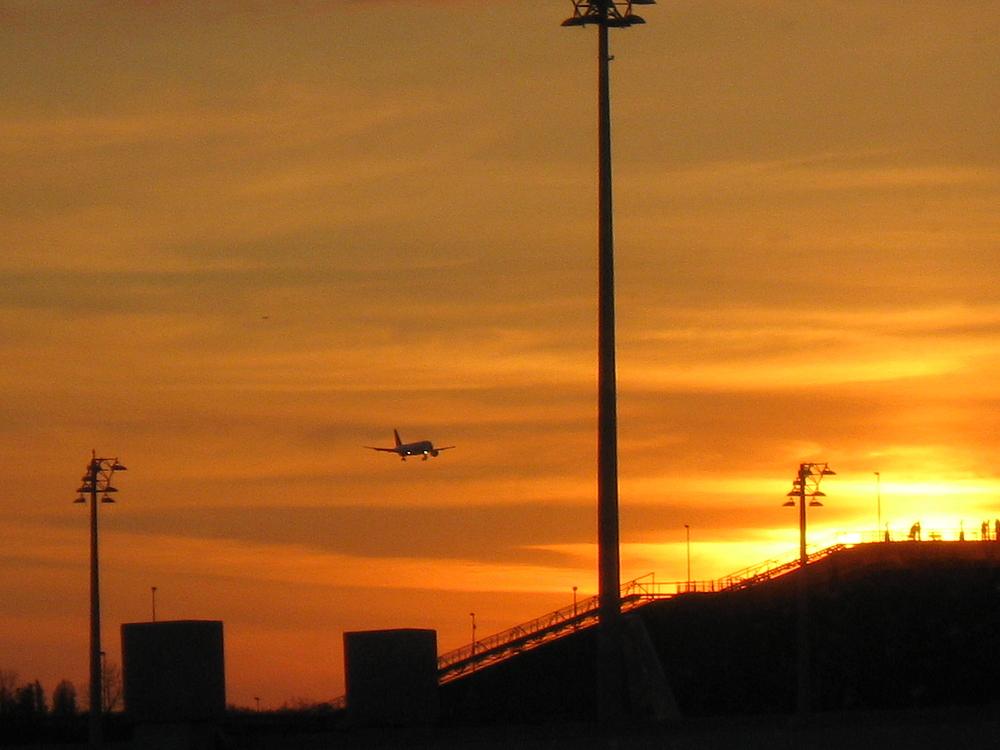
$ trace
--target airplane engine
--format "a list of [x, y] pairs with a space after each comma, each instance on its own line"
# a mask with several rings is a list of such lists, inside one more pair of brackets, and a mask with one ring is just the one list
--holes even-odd
[[437, 457], [439, 455], [439, 451], [437, 450], [433, 450], [430, 452], [433, 457]]

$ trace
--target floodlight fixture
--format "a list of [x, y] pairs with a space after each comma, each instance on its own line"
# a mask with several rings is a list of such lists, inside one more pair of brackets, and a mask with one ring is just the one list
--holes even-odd
[[632, 5], [655, 5], [655, 0], [573, 0], [574, 15], [562, 22], [562, 26], [584, 26], [590, 24], [600, 25], [606, 27], [627, 27], [633, 25], [646, 23], [643, 18], [633, 13]]
[[74, 503], [86, 503], [89, 495], [90, 507], [90, 644], [89, 743], [92, 748], [100, 748], [103, 743], [103, 708], [104, 702], [102, 694], [103, 675], [101, 642], [98, 539], [98, 504], [115, 502], [108, 494], [119, 491], [110, 484], [115, 471], [122, 471], [126, 468], [115, 458], [97, 457], [94, 450]]

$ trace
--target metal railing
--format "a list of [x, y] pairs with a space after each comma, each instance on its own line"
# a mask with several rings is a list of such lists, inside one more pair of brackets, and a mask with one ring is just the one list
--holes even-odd
[[[483, 667], [496, 663], [561, 637], [568, 631], [574, 631], [597, 624], [599, 616], [599, 596], [594, 595], [555, 611], [448, 652], [438, 657], [439, 684], [443, 684]], [[621, 611], [627, 612], [651, 600], [671, 598], [683, 594], [742, 590], [773, 579], [800, 567], [798, 551], [784, 556], [771, 558], [718, 579], [671, 582], [660, 582], [650, 573], [623, 584], [621, 588]], [[855, 532], [839, 532], [807, 547], [807, 558], [810, 563], [859, 544], [912, 541], [970, 540], [989, 539], [991, 535], [959, 530], [916, 532], [911, 527], [910, 533], [881, 531]], [[342, 697], [332, 701], [339, 707], [344, 705]], [[995, 533], [1000, 536], [1000, 527]]]
[[[593, 596], [556, 611], [449, 652], [439, 657], [439, 682], [444, 683], [476, 669], [506, 659], [513, 655], [558, 638], [566, 632], [595, 624], [598, 620], [599, 597]], [[685, 593], [734, 591], [746, 589], [773, 579], [798, 568], [800, 564], [799, 552], [769, 559], [717, 579], [659, 583], [651, 573], [623, 584], [621, 591], [622, 611], [628, 611], [650, 600], [669, 598]], [[909, 532], [870, 531], [864, 532], [839, 532], [807, 546], [807, 561], [811, 563], [859, 544], [912, 541], [975, 540], [985, 538], [980, 533], [956, 530], [922, 532], [918, 526], [915, 534], [912, 527]], [[995, 534], [1000, 536], [1000, 527]]]
[[[443, 684], [478, 668], [492, 664], [560, 637], [566, 630], [576, 630], [596, 623], [599, 615], [599, 596], [594, 595], [535, 619], [477, 641], [441, 655], [438, 660], [439, 682]], [[669, 596], [660, 592], [654, 574], [650, 573], [621, 585], [621, 611], [628, 611], [651, 599]]]
[[[599, 596], [592, 596], [538, 618], [466, 645], [442, 655], [438, 659], [439, 682], [443, 684], [473, 671], [561, 637], [565, 632], [591, 626], [598, 621]], [[684, 593], [701, 592], [714, 592], [742, 589], [770, 580], [797, 567], [801, 562], [797, 554], [784, 557], [770, 559], [716, 580], [705, 581], [657, 582], [654, 574], [650, 573], [623, 584], [621, 588], [622, 612], [629, 611], [650, 600], [670, 598]], [[827, 541], [813, 545], [808, 555], [811, 562], [853, 545], [848, 543]]]

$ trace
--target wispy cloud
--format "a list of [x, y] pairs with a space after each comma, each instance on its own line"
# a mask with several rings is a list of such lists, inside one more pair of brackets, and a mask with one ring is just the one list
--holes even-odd
[[[85, 619], [85, 527], [71, 491], [91, 448], [113, 451], [131, 467], [106, 518], [108, 623], [145, 618], [151, 584], [171, 592], [173, 615], [221, 618], [232, 624], [234, 700], [255, 696], [260, 644], [326, 649], [335, 629], [426, 625], [459, 646], [472, 608], [502, 628], [567, 602], [571, 586], [592, 585], [595, 430], [596, 210], [592, 35], [558, 28], [568, 9], [529, 0], [148, 2], [0, 2], [0, 77], [13, 82], [0, 105], [0, 149], [5, 171], [0, 206], [0, 444], [36, 497], [9, 507], [3, 600], [17, 604], [16, 641], [0, 643], [0, 664], [29, 674], [22, 653], [43, 664], [46, 683], [79, 659], [73, 618]], [[708, 0], [652, 6], [645, 27], [615, 32], [613, 65], [621, 494], [626, 567], [678, 569], [678, 529], [694, 524], [715, 569], [739, 567], [727, 555], [767, 555], [795, 532], [780, 504], [799, 461], [830, 460], [839, 474], [816, 530], [871, 524], [869, 480], [878, 469], [898, 499], [893, 522], [915, 511], [978, 515], [995, 483], [998, 344], [996, 207], [1000, 193], [997, 130], [982, 105], [998, 99], [996, 7], [974, 0], [935, 4]], [[365, 451], [393, 430], [459, 447], [425, 463]], [[272, 677], [326, 698], [340, 666], [319, 667], [296, 655]]]

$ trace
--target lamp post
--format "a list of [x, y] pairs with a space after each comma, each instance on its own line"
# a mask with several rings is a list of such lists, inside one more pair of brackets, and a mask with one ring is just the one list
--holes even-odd
[[100, 653], [101, 663], [101, 691], [102, 701], [101, 706], [102, 712], [107, 713], [110, 709], [110, 685], [107, 676], [107, 665], [106, 652], [102, 650]]
[[596, 25], [598, 30], [598, 253], [599, 257], [598, 308], [598, 579], [599, 618], [606, 654], [601, 682], [620, 697], [610, 698], [604, 703], [612, 716], [621, 712], [612, 706], [623, 694], [623, 669], [619, 657], [606, 655], [619, 651], [622, 627], [621, 621], [617, 433], [617, 402], [615, 348], [615, 325], [612, 180], [608, 29], [645, 23], [644, 19], [632, 13], [632, 5], [654, 5], [656, 0], [573, 0], [574, 15], [563, 22], [563, 26]]
[[[828, 463], [804, 463], [799, 466], [797, 475], [793, 482], [793, 489], [786, 495], [790, 498], [799, 497], [800, 565], [804, 568], [808, 562], [806, 548], [806, 497], [810, 498], [808, 507], [822, 507], [822, 503], [815, 499], [826, 495], [818, 489], [823, 476], [836, 475], [834, 471], [828, 468]], [[792, 498], [784, 503], [784, 507], [793, 507], [797, 504]]]
[[108, 495], [117, 491], [110, 483], [114, 472], [126, 470], [115, 458], [99, 458], [94, 451], [84, 475], [75, 503], [90, 503], [90, 675], [89, 698], [89, 743], [92, 748], [99, 748], [103, 745], [102, 707], [103, 701], [102, 688], [103, 678], [100, 621], [99, 566], [98, 557], [98, 503], [110, 503], [115, 502]]
[[687, 593], [691, 591], [691, 557], [690, 534], [690, 525], [685, 524], [686, 536], [687, 566], [686, 589]]
[[882, 527], [881, 516], [881, 482], [880, 471], [874, 472], [876, 478], [877, 494], [877, 519], [876, 540], [881, 531]]
[[474, 612], [470, 613], [471, 621], [471, 642], [470, 649], [471, 671], [476, 672], [476, 663], [475, 659], [476, 647], [476, 631], [477, 627], [476, 622], [476, 617]]
[[808, 507], [821, 507], [822, 503], [815, 498], [826, 496], [819, 488], [822, 477], [835, 474], [826, 463], [802, 463], [799, 467], [792, 489], [788, 494], [789, 500], [784, 503], [785, 508], [797, 505], [793, 498], [798, 498], [799, 518], [800, 553], [797, 624], [797, 710], [800, 716], [806, 716], [810, 710], [810, 672], [808, 618], [808, 558], [806, 540], [806, 498], [809, 497]]

